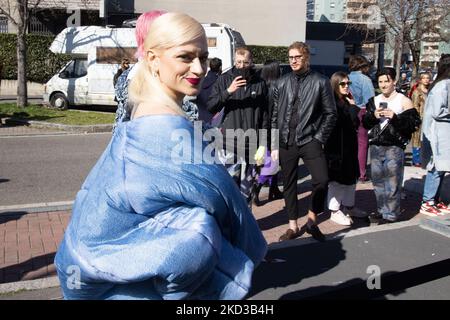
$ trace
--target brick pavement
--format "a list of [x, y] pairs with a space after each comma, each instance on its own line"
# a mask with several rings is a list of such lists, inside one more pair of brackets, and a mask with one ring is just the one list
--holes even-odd
[[[66, 226], [70, 218], [70, 211], [53, 211], [55, 212], [29, 213], [25, 212], [6, 214], [0, 213], [0, 283], [29, 280], [55, 275], [55, 269], [53, 261], [57, 247], [61, 240]], [[260, 207], [254, 207], [254, 214], [269, 244], [276, 242], [287, 226], [287, 214], [283, 211], [284, 203], [282, 199], [265, 204]], [[371, 183], [357, 185], [356, 202], [358, 207], [372, 213], [376, 207]], [[407, 199], [402, 202], [404, 219], [419, 218], [417, 214], [420, 201], [419, 195], [412, 193], [407, 193]], [[326, 234], [332, 234], [343, 230], [349, 227], [339, 226], [328, 220], [330, 214], [321, 214], [319, 218], [321, 230]], [[304, 208], [305, 214], [308, 203], [310, 192], [310, 185], [308, 181], [299, 185], [299, 194], [300, 208]], [[263, 189], [261, 196], [263, 203], [268, 191]], [[356, 223], [352, 228], [357, 228], [367, 225]], [[301, 225], [307, 222], [304, 216], [300, 221]], [[309, 237], [308, 233], [303, 233], [300, 237]]]

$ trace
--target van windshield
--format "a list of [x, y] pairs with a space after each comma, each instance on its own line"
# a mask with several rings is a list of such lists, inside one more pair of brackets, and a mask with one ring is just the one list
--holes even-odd
[[75, 59], [77, 60], [72, 60], [60, 74], [60, 77], [65, 79], [70, 78], [79, 78], [85, 76], [87, 73], [87, 59]]

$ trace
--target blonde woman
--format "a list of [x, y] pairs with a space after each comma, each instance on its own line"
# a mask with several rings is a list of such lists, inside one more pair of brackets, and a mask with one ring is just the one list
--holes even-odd
[[72, 218], [58, 251], [55, 261], [65, 299], [243, 299], [249, 291], [253, 270], [266, 254], [266, 243], [244, 199], [223, 165], [198, 163], [194, 161], [195, 153], [187, 153], [181, 162], [174, 158], [180, 142], [171, 138], [175, 132], [187, 133], [189, 139], [183, 142], [188, 146], [194, 145], [194, 129], [181, 108], [184, 95], [198, 95], [201, 80], [205, 74], [208, 55], [206, 37], [202, 26], [192, 18], [182, 13], [167, 13], [154, 20], [145, 39], [143, 60], [139, 62], [137, 72], [129, 86], [130, 99], [135, 104], [130, 121], [119, 124], [109, 145], [87, 178], [78, 194], [73, 207]]
[[[430, 84], [431, 80], [431, 75], [426, 72], [420, 74], [420, 78], [419, 83], [417, 87], [412, 94], [412, 100], [414, 108], [418, 111], [421, 119], [423, 119], [424, 109], [426, 100], [428, 93], [428, 88]], [[421, 142], [420, 138], [421, 134], [421, 130], [420, 129], [413, 133], [411, 140], [412, 146], [412, 164], [415, 166], [420, 167], [420, 152]]]

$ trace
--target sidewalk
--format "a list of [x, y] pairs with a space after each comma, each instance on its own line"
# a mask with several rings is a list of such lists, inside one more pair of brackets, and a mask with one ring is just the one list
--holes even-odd
[[[56, 275], [53, 263], [54, 256], [58, 245], [63, 237], [64, 231], [70, 219], [71, 210], [43, 212], [32, 212], [32, 210], [0, 212], [0, 262], [0, 284], [35, 279]], [[253, 212], [266, 239], [269, 244], [278, 242], [278, 238], [283, 234], [287, 226], [287, 216], [283, 209], [285, 201], [279, 200], [264, 204], [267, 194], [267, 188], [261, 192], [261, 199], [264, 205], [260, 207], [254, 207]], [[356, 201], [357, 206], [368, 212], [373, 212], [377, 209], [372, 184], [357, 184]], [[421, 199], [419, 194], [405, 190], [406, 198], [402, 202], [402, 220], [418, 220], [424, 216], [417, 214]], [[329, 212], [319, 215], [320, 228], [324, 234], [331, 235], [346, 230], [368, 226], [361, 222], [356, 222], [351, 228], [337, 225], [329, 220]], [[299, 203], [305, 214], [308, 205], [310, 192], [310, 185], [308, 176], [299, 181]], [[408, 167], [405, 175], [407, 182], [404, 187], [420, 189], [417, 169]], [[306, 224], [306, 216], [300, 219], [300, 225]], [[300, 238], [309, 238], [309, 234], [303, 233]]]

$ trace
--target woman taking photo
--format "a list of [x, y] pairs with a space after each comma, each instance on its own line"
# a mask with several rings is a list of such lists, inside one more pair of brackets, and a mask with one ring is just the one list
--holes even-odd
[[338, 116], [338, 119], [333, 131], [325, 146], [325, 153], [327, 157], [329, 178], [328, 193], [327, 202], [331, 215], [330, 219], [334, 222], [341, 225], [351, 225], [352, 221], [349, 215], [358, 216], [367, 215], [360, 210], [354, 207], [356, 184], [359, 175], [357, 131], [360, 123], [358, 116], [360, 110], [356, 105], [349, 91], [349, 87], [351, 83], [345, 72], [335, 72], [331, 78], [331, 84], [335, 97]]
[[372, 220], [381, 224], [394, 222], [398, 220], [400, 215], [400, 205], [404, 166], [404, 151], [411, 138], [412, 133], [418, 129], [421, 122], [420, 117], [409, 98], [395, 90], [396, 82], [396, 72], [394, 68], [385, 67], [377, 75], [379, 87], [382, 93], [369, 100], [366, 114], [363, 118], [363, 126], [369, 130], [369, 138], [372, 180], [377, 202], [377, 213], [371, 216]]
[[266, 243], [245, 201], [223, 165], [198, 163], [195, 150], [177, 158], [180, 141], [172, 138], [175, 132], [183, 133], [183, 151], [194, 145], [194, 127], [180, 107], [185, 95], [195, 96], [198, 92], [201, 80], [205, 74], [208, 55], [205, 32], [200, 24], [189, 16], [179, 13], [165, 13], [152, 22], [144, 43], [145, 57], [136, 65], [138, 69], [130, 84], [129, 93], [134, 106], [130, 121], [119, 124], [108, 147], [90, 173], [76, 197], [70, 222], [56, 256], [55, 263], [65, 299], [243, 299], [249, 291], [253, 270], [266, 254]]

